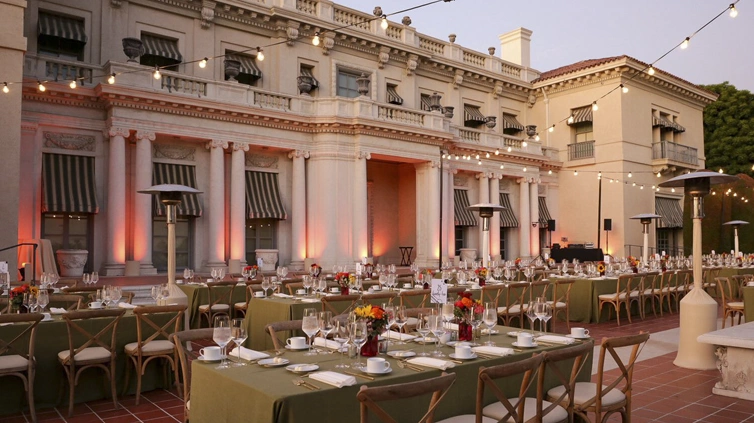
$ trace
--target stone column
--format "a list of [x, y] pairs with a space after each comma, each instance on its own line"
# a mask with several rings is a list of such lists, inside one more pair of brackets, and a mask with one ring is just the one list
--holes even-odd
[[427, 162], [416, 165], [416, 216], [417, 223], [416, 257], [415, 261], [419, 266], [436, 268], [439, 264], [439, 181], [438, 162]]
[[[500, 254], [500, 233], [501, 227], [500, 212], [495, 212], [491, 218], [489, 231], [490, 239], [490, 254], [494, 260]], [[500, 179], [502, 175], [493, 174], [490, 180], [490, 201], [488, 202], [495, 204], [499, 204], [500, 191], [499, 186]]]
[[153, 185], [152, 143], [155, 139], [155, 132], [137, 131], [136, 136], [136, 146], [134, 168], [134, 195], [133, 208], [134, 212], [133, 225], [133, 259], [140, 262], [140, 275], [153, 275], [157, 273], [152, 261], [153, 196], [135, 192], [147, 188]]
[[356, 261], [360, 261], [368, 255], [368, 230], [367, 226], [368, 222], [367, 185], [367, 160], [371, 159], [371, 154], [367, 152], [358, 152], [355, 158], [353, 181], [353, 213], [352, 230], [353, 235], [352, 258]]
[[528, 179], [522, 178], [518, 180], [520, 190], [519, 203], [519, 214], [520, 218], [519, 237], [519, 247], [520, 255], [525, 257], [529, 255], [531, 250], [530, 245], [531, 222], [530, 219], [530, 202], [529, 198], [530, 194]]
[[125, 270], [126, 248], [125, 230], [126, 222], [126, 207], [125, 188], [126, 184], [125, 173], [125, 138], [129, 137], [130, 132], [127, 128], [111, 127], [108, 131], [109, 141], [107, 187], [107, 237], [106, 260], [101, 272], [104, 276], [114, 276], [123, 275]]
[[457, 169], [449, 168], [447, 171], [447, 178], [448, 182], [445, 186], [446, 190], [446, 214], [447, 218], [445, 227], [447, 232], [447, 248], [446, 252], [448, 259], [452, 261], [455, 257], [455, 212], [454, 189], [454, 176], [457, 172]]
[[[538, 187], [538, 180], [532, 179], [529, 185], [530, 195], [529, 193], [530, 207], [530, 218], [532, 223], [532, 227], [530, 235], [530, 255], [533, 257], [538, 256], [540, 251], [539, 244], [539, 204], [538, 200], [539, 196]], [[537, 223], [535, 227], [534, 223]]]
[[210, 169], [209, 182], [206, 197], [209, 204], [208, 211], [208, 232], [207, 267], [220, 267], [225, 266], [225, 259], [224, 255], [225, 247], [225, 233], [224, 228], [225, 216], [224, 161], [224, 149], [229, 147], [226, 141], [215, 140], [207, 142], [206, 147], [210, 152]]
[[291, 248], [291, 260], [290, 267], [294, 270], [304, 270], [304, 261], [307, 257], [306, 238], [307, 225], [306, 194], [306, 169], [305, 160], [310, 156], [308, 151], [295, 150], [290, 152], [288, 157], [292, 159], [292, 171], [291, 224], [292, 237]]
[[[477, 225], [479, 236], [478, 235], [479, 243], [478, 247], [479, 255], [479, 259], [484, 263], [488, 263], [488, 257], [484, 257], [482, 252], [486, 251], [489, 253], [489, 248], [485, 249], [484, 244], [485, 242], [489, 247], [489, 233], [485, 234], [483, 230], [483, 219], [477, 215], [479, 214], [474, 211], [474, 215], [477, 217], [478, 227]], [[475, 176], [479, 181], [479, 194], [477, 203], [490, 203], [489, 186], [489, 174], [485, 173], [480, 173]]]
[[230, 259], [235, 260], [239, 260], [242, 267], [246, 264], [245, 260], [246, 256], [246, 230], [245, 226], [246, 222], [246, 191], [245, 187], [246, 181], [245, 167], [246, 163], [245, 152], [249, 151], [249, 145], [245, 143], [234, 142], [232, 147], [231, 164], [230, 189], [230, 208], [229, 213], [230, 227], [229, 231], [230, 241]]

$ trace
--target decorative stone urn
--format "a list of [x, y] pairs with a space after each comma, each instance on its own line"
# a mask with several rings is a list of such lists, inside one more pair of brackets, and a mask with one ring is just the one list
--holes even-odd
[[531, 139], [535, 138], [534, 137], [537, 133], [536, 128], [538, 127], [535, 125], [527, 125], [526, 128], [526, 135]]
[[279, 250], [275, 249], [256, 249], [255, 252], [257, 259], [262, 259], [261, 272], [270, 271], [275, 271], [278, 260], [278, 254]]
[[455, 43], [457, 37], [456, 34], [449, 34], [448, 38], [450, 43]]
[[83, 275], [83, 271], [88, 259], [88, 250], [56, 250], [56, 254], [58, 265], [60, 272], [60, 276], [65, 277], [80, 277]]
[[489, 47], [488, 49], [489, 55], [494, 56], [495, 54], [496, 48], [494, 47]]
[[309, 95], [309, 94], [313, 88], [313, 79], [309, 76], [303, 75], [297, 77], [297, 82], [299, 91], [303, 95]]
[[448, 106], [444, 107], [444, 114], [446, 118], [453, 118], [454, 114], [454, 107], [452, 106]]
[[489, 129], [493, 129], [496, 125], [496, 116], [487, 116], [485, 120], [485, 124]]
[[460, 249], [460, 257], [461, 261], [465, 261], [468, 263], [473, 263], [477, 258], [477, 250], [473, 248], [464, 248]]
[[369, 87], [371, 82], [371, 78], [367, 77], [363, 72], [360, 77], [356, 79], [357, 85], [357, 90], [361, 96], [367, 96], [369, 92]]
[[129, 58], [127, 62], [137, 62], [136, 58], [144, 54], [144, 47], [142, 42], [140, 39], [127, 37], [122, 39], [122, 43], [124, 54]]
[[225, 74], [228, 78], [228, 82], [229, 81], [237, 82], [236, 78], [239, 74], [241, 65], [240, 61], [231, 59], [225, 59], [224, 62]]

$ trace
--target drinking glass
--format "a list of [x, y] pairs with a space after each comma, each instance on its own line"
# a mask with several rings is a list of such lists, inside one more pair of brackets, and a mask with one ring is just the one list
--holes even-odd
[[47, 290], [45, 289], [40, 289], [40, 290], [37, 297], [37, 303], [40, 308], [40, 312], [44, 312], [45, 308], [49, 303], [49, 295]]
[[434, 314], [429, 316], [429, 329], [437, 339], [435, 346], [435, 350], [433, 351], [432, 355], [436, 357], [444, 357], [445, 355], [439, 348], [441, 337], [445, 335], [446, 329], [444, 323], [444, 317], [440, 314]]
[[[318, 317], [319, 331], [324, 337], [325, 341], [325, 345], [327, 345], [327, 337], [335, 328], [331, 311], [322, 311], [318, 313]], [[328, 353], [332, 352], [327, 349]]]
[[350, 365], [343, 362], [343, 356], [348, 354], [349, 347], [344, 347], [348, 344], [349, 338], [348, 329], [348, 325], [344, 321], [340, 319], [335, 319], [334, 325], [335, 324], [334, 330], [335, 334], [333, 339], [339, 343], [340, 343], [339, 351], [341, 354], [338, 364], [333, 367], [340, 369], [350, 368]]
[[368, 335], [366, 321], [360, 320], [350, 324], [349, 329], [351, 342], [357, 346], [358, 361], [351, 366], [352, 368], [361, 369], [363, 368], [361, 361], [361, 349], [367, 341]]
[[394, 264], [390, 264], [388, 267], [388, 269], [389, 273], [394, 274], [396, 273], [396, 265]]
[[214, 281], [216, 282], [217, 281], [218, 269], [214, 268], [212, 268], [210, 273], [213, 280]]
[[[476, 306], [472, 306], [472, 307], [469, 311], [469, 320], [473, 330], [473, 337], [475, 335], [483, 323], [484, 309]], [[478, 346], [479, 344], [474, 341], [472, 336], [472, 346]]]
[[547, 323], [552, 316], [552, 309], [550, 304], [546, 303], [538, 303], [537, 313], [536, 311], [537, 316], [540, 320], [540, 324], [541, 334], [542, 336], [547, 330]]
[[325, 277], [318, 277], [315, 279], [317, 282], [317, 284], [321, 293], [321, 295], [325, 295], [328, 286], [327, 281]]
[[308, 336], [309, 340], [309, 346], [308, 351], [303, 355], [310, 356], [317, 355], [317, 351], [312, 351], [313, 338], [319, 330], [319, 324], [316, 309], [312, 308], [308, 308], [304, 310], [304, 314], [302, 322], [302, 331]]
[[224, 268], [219, 268], [218, 270], [218, 274], [219, 280], [223, 280], [226, 274], [226, 269]]
[[183, 272], [183, 275], [184, 281], [188, 281], [188, 280], [190, 276], [190, 269], [186, 268], [185, 268]]
[[111, 297], [110, 292], [111, 294], [111, 287], [109, 286], [104, 286], [101, 290], [101, 300], [105, 308], [106, 308], [110, 305]]
[[238, 362], [233, 365], [235, 367], [245, 366], [247, 364], [241, 361], [241, 351], [242, 345], [246, 340], [248, 336], [246, 328], [244, 324], [244, 319], [240, 318], [232, 319], [231, 333], [232, 341], [236, 344], [238, 351], [237, 358], [238, 356]]
[[[386, 330], [385, 336], [387, 340], [387, 348], [389, 351], [390, 341], [390, 332], [389, 334], [390, 329], [396, 322], [396, 313], [395, 306], [384, 304], [382, 307], [385, 313], [385, 317], [387, 318], [388, 322]], [[400, 342], [396, 341], [395, 343], [396, 345]]]
[[486, 307], [483, 312], [482, 320], [483, 324], [487, 327], [488, 331], [488, 341], [483, 345], [493, 346], [497, 345], [491, 340], [492, 329], [497, 325], [498, 316], [496, 308], [492, 307]]
[[305, 295], [308, 296], [309, 294], [309, 290], [312, 286], [312, 277], [305, 274], [302, 278], [303, 281], [302, 284], [304, 288], [306, 293]]
[[[408, 320], [408, 316], [407, 311], [405, 306], [394, 306], [395, 314], [395, 323], [399, 329], [399, 334], [403, 332], [403, 327], [407, 324]], [[399, 344], [405, 344], [405, 342], [399, 340]]]
[[159, 285], [154, 285], [156, 286], [152, 286], [151, 291], [151, 296], [155, 302], [156, 305], [157, 303], [158, 299], [160, 296], [161, 290]]
[[114, 286], [111, 289], [110, 299], [112, 303], [114, 303], [117, 307], [122, 297], [122, 287], [118, 287]]
[[265, 297], [268, 298], [268, 296], [267, 292], [271, 285], [270, 282], [269, 277], [263, 277], [262, 284], [261, 282], [261, 287], [264, 291], [265, 293]]
[[454, 320], [455, 316], [454, 315], [454, 311], [455, 307], [454, 302], [450, 301], [442, 305], [442, 316], [445, 323], [448, 323]]
[[422, 351], [417, 355], [425, 357], [431, 355], [425, 351], [426, 339], [427, 336], [430, 331], [428, 321], [427, 319], [428, 315], [423, 313], [418, 313], [417, 318], [416, 331], [419, 333], [422, 339]]
[[229, 368], [230, 367], [227, 362], [226, 350], [227, 344], [231, 341], [232, 337], [229, 317], [225, 314], [220, 316], [215, 316], [213, 330], [213, 340], [222, 350], [222, 359], [221, 364], [216, 368], [221, 369]]
[[98, 272], [92, 272], [90, 277], [92, 285], [98, 284], [97, 283], [99, 279]]
[[379, 281], [380, 286], [387, 286], [389, 290], [390, 288], [390, 286], [388, 284], [388, 279], [387, 275], [383, 274], [380, 274], [378, 279]]
[[247, 280], [248, 280], [249, 274], [249, 268], [248, 270], [245, 266], [242, 270], [241, 274], [244, 279]]
[[282, 280], [284, 280], [288, 273], [288, 268], [286, 267], [282, 267], [281, 270], [281, 275], [280, 275]]
[[536, 313], [536, 306], [537, 302], [535, 301], [529, 301], [526, 308], [525, 313], [530, 322], [530, 329], [532, 333], [534, 333], [534, 329], [533, 328], [534, 322], [537, 318]]
[[494, 276], [496, 280], [501, 280], [501, 277], [503, 273], [503, 269], [500, 267], [494, 267], [493, 272], [493, 276]]
[[83, 273], [82, 277], [82, 281], [84, 285], [89, 285], [90, 283], [90, 275], [87, 273]]

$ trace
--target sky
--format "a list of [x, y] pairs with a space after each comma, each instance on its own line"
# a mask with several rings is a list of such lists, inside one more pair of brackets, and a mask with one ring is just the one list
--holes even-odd
[[[499, 35], [520, 27], [532, 30], [531, 53], [532, 67], [542, 72], [587, 59], [615, 56], [626, 54], [644, 62], [652, 63], [727, 7], [733, 0], [635, 0], [631, 1], [601, 0], [455, 0], [451, 2], [442, 2], [388, 17], [392, 22], [400, 22], [402, 17], [408, 15], [417, 31], [443, 40], [451, 33], [457, 34], [456, 44], [485, 53], [488, 47], [496, 47], [496, 55], [500, 55]], [[754, 0], [741, 0], [736, 5], [739, 15], [732, 19], [727, 12], [693, 37], [687, 50], [676, 49], [657, 63], [656, 67], [696, 84], [715, 84], [727, 81], [739, 88], [754, 91], [754, 49], [750, 46], [754, 39]], [[431, 0], [334, 0], [339, 4], [371, 14], [375, 6], [380, 6], [387, 15]]]

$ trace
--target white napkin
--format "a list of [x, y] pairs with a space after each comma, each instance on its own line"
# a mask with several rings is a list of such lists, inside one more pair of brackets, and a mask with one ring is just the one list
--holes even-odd
[[281, 298], [293, 298], [294, 296], [282, 293], [274, 293], [273, 296]]
[[341, 388], [345, 386], [351, 386], [356, 384], [356, 380], [354, 376], [351, 376], [331, 371], [321, 371], [319, 372], [311, 373], [308, 377], [313, 379], [336, 387]]
[[[396, 339], [402, 341], [408, 341], [416, 338], [416, 336], [411, 335], [390, 330], [392, 331], [386, 331], [387, 338], [392, 339]], [[385, 338], [384, 334], [383, 336], [382, 334], [381, 338]]]
[[119, 308], [130, 309], [134, 309], [138, 307], [135, 305], [124, 302], [120, 302], [118, 305]]
[[571, 344], [575, 342], [575, 339], [567, 337], [561, 336], [549, 335], [545, 335], [537, 338], [535, 340], [549, 343], [564, 344]]
[[329, 349], [340, 350], [341, 346], [339, 342], [331, 340], [327, 340], [321, 337], [318, 337], [314, 338], [314, 345], [317, 346], [321, 346]]
[[472, 348], [473, 351], [478, 352], [484, 354], [498, 356], [504, 356], [511, 355], [515, 352], [509, 348], [489, 346], [480, 346]]
[[412, 364], [420, 366], [429, 367], [443, 370], [447, 370], [449, 368], [455, 367], [454, 363], [449, 361], [438, 359], [426, 357], [416, 357], [408, 360], [407, 361]]
[[301, 298], [300, 301], [306, 303], [316, 303], [320, 302], [320, 300], [315, 298]]
[[747, 286], [754, 286], [754, 282], [747, 282]]
[[62, 314], [67, 313], [67, 310], [64, 308], [50, 307], [50, 312], [53, 314]]
[[269, 357], [269, 354], [262, 352], [255, 351], [241, 346], [234, 349], [230, 352], [230, 356], [238, 357], [239, 351], [238, 353], [240, 347], [241, 353], [240, 351], [240, 357], [245, 360], [255, 360]]
[[[490, 333], [490, 329], [484, 328], [482, 329], [481, 330], [481, 334], [485, 335], [489, 335]], [[499, 332], [497, 330], [493, 328], [492, 331], [493, 336], [495, 334]]]

